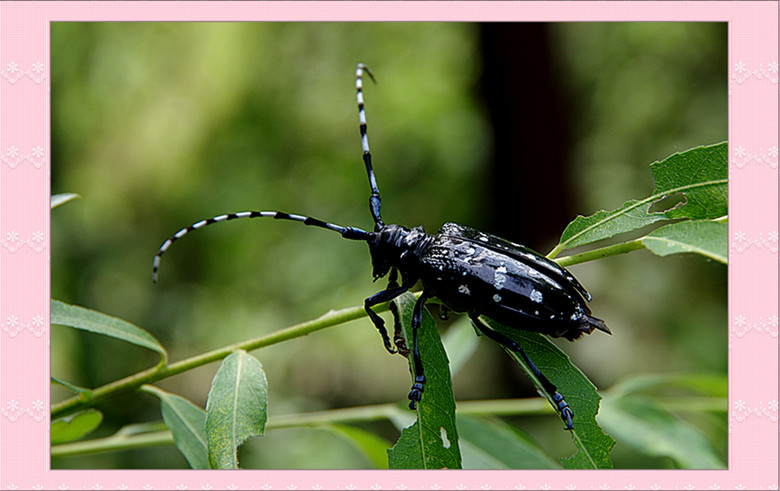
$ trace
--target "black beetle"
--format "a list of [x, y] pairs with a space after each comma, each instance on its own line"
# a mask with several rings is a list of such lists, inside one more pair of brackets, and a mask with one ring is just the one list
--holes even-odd
[[[573, 413], [558, 390], [538, 369], [519, 345], [503, 334], [487, 326], [478, 316], [483, 315], [514, 328], [574, 340], [597, 329], [611, 333], [603, 321], [592, 316], [586, 302], [591, 300], [591, 296], [571, 273], [554, 262], [525, 247], [459, 224], [446, 223], [435, 236], [426, 234], [422, 227], [408, 228], [398, 225], [383, 223], [380, 212], [381, 200], [371, 162], [362, 90], [363, 71], [374, 77], [363, 63], [357, 65], [356, 84], [363, 157], [372, 193], [369, 201], [370, 211], [375, 224], [373, 233], [354, 227], [345, 227], [310, 217], [274, 211], [249, 211], [222, 215], [200, 221], [179, 231], [164, 242], [154, 257], [152, 279], [156, 282], [161, 257], [174, 241], [191, 231], [213, 223], [240, 218], [265, 217], [296, 221], [337, 232], [347, 239], [366, 241], [369, 247], [375, 280], [390, 274], [388, 288], [365, 299], [365, 310], [380, 333], [387, 352], [409, 354], [397, 324], [393, 347], [383, 321], [372, 309], [376, 305], [393, 300], [421, 281], [424, 290], [414, 306], [412, 326], [412, 355], [414, 360], [415, 378], [409, 397], [412, 410], [421, 399], [425, 382], [424, 368], [420, 356], [417, 333], [422, 319], [422, 308], [428, 299], [436, 296], [448, 310], [466, 313], [479, 331], [503, 346], [521, 355], [538, 378], [553, 401], [568, 429], [573, 429]], [[399, 272], [401, 276], [400, 286], [397, 280]]]

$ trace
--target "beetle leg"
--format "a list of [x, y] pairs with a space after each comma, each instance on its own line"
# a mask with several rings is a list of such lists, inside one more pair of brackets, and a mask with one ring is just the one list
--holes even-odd
[[[405, 286], [396, 287], [387, 289], [377, 293], [365, 299], [364, 303], [364, 307], [371, 320], [380, 333], [382, 337], [385, 348], [389, 353], [394, 354], [398, 351], [392, 346], [383, 320], [371, 307], [381, 303], [390, 301], [404, 293], [409, 289]], [[391, 303], [390, 311], [394, 310]]]
[[408, 397], [410, 400], [409, 406], [413, 411], [416, 407], [416, 402], [420, 401], [424, 389], [425, 379], [424, 372], [419, 349], [418, 336], [418, 331], [422, 321], [422, 308], [429, 297], [424, 290], [415, 304], [413, 313], [412, 324], [413, 352], [413, 356], [415, 372], [415, 379], [412, 388]]
[[469, 317], [479, 330], [489, 338], [501, 345], [521, 355], [541, 383], [544, 389], [554, 402], [557, 409], [566, 425], [565, 429], [569, 430], [573, 429], [573, 421], [574, 415], [572, 411], [562, 395], [558, 391], [556, 386], [550, 382], [548, 378], [538, 369], [525, 352], [517, 343], [506, 336], [492, 329], [483, 323], [476, 314], [470, 314]]
[[[393, 342], [397, 349], [398, 353], [405, 357], [409, 356], [409, 350], [406, 346], [406, 341], [402, 333], [401, 320], [396, 303], [391, 302], [388, 306], [393, 316], [394, 322]], [[389, 276], [388, 289], [396, 288], [399, 286], [397, 281], [398, 271], [396, 268], [391, 268]]]

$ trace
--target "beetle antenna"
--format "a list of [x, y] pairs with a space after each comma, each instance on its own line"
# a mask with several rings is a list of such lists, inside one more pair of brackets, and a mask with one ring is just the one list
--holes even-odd
[[345, 238], [355, 240], [368, 240], [370, 234], [364, 230], [354, 227], [345, 227], [320, 220], [312, 217], [286, 213], [278, 211], [244, 211], [244, 212], [225, 214], [199, 221], [187, 227], [180, 230], [164, 242], [155, 255], [153, 262], [152, 281], [156, 283], [161, 257], [170, 247], [174, 242], [190, 232], [215, 223], [241, 218], [253, 218], [262, 217], [295, 221], [301, 222], [308, 225], [326, 229], [339, 233]]
[[359, 112], [360, 130], [363, 153], [363, 160], [367, 171], [372, 193], [369, 201], [371, 214], [375, 223], [375, 231], [379, 231], [384, 225], [382, 220], [380, 211], [381, 205], [381, 197], [377, 185], [372, 163], [367, 134], [367, 128], [363, 97], [362, 89], [363, 83], [363, 71], [365, 71], [376, 84], [376, 81], [372, 73], [364, 63], [358, 63], [356, 71], [356, 89], [357, 101]]

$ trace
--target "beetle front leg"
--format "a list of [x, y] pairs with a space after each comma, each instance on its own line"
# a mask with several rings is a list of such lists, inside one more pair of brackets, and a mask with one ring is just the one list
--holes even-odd
[[397, 287], [387, 289], [377, 293], [365, 299], [364, 303], [364, 307], [369, 317], [382, 336], [383, 341], [385, 348], [389, 353], [394, 354], [398, 351], [392, 346], [383, 320], [371, 307], [381, 303], [390, 301], [404, 293], [408, 290], [408, 287], [403, 286]]
[[556, 386], [550, 382], [548, 378], [538, 369], [525, 352], [517, 343], [506, 336], [492, 329], [483, 323], [476, 314], [470, 314], [469, 317], [479, 330], [489, 338], [501, 345], [521, 355], [530, 368], [541, 383], [545, 391], [555, 403], [554, 407], [557, 409], [566, 425], [565, 430], [572, 430], [574, 414], [562, 395], [558, 391]]
[[416, 402], [420, 401], [424, 388], [425, 380], [424, 371], [419, 349], [418, 332], [422, 322], [422, 308], [429, 297], [424, 290], [414, 306], [412, 322], [413, 354], [415, 377], [414, 383], [408, 397], [410, 400], [409, 406], [412, 410], [416, 409]]

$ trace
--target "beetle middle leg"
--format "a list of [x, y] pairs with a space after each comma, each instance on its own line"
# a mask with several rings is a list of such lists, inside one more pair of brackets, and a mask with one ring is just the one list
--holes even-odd
[[[387, 305], [394, 319], [394, 325], [393, 342], [399, 354], [407, 358], [410, 352], [406, 345], [406, 341], [402, 332], [401, 319], [397, 304], [395, 302], [391, 302]], [[392, 268], [389, 276], [388, 289], [399, 287], [397, 280], [398, 272], [396, 268]]]
[[541, 383], [546, 393], [550, 396], [557, 406], [556, 407], [566, 425], [565, 429], [569, 430], [573, 429], [573, 421], [574, 415], [572, 411], [562, 395], [558, 391], [556, 386], [550, 382], [548, 378], [538, 369], [525, 352], [517, 343], [506, 336], [492, 329], [483, 323], [476, 314], [469, 314], [470, 318], [477, 328], [490, 339], [507, 348], [521, 355]]
[[416, 402], [420, 401], [424, 389], [425, 379], [423, 367], [419, 349], [418, 336], [418, 331], [422, 321], [422, 309], [425, 303], [430, 297], [424, 290], [414, 306], [412, 322], [412, 336], [413, 348], [412, 352], [414, 361], [415, 377], [414, 383], [408, 397], [410, 400], [409, 407], [414, 410], [416, 407]]

